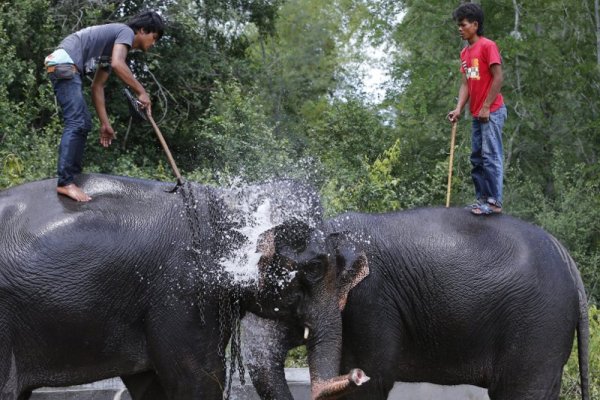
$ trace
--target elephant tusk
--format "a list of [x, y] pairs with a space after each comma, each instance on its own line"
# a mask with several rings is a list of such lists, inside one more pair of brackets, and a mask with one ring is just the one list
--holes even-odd
[[309, 333], [309, 329], [310, 328], [306, 327], [304, 329], [304, 338], [305, 340], [308, 339]]

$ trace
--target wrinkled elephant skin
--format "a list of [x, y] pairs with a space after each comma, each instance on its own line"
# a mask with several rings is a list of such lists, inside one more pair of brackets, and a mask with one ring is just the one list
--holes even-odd
[[[223, 327], [223, 310], [232, 292], [228, 292], [232, 279], [218, 262], [242, 242], [230, 204], [237, 197], [220, 189], [191, 184], [191, 190], [196, 202], [186, 209], [181, 193], [170, 193], [172, 184], [103, 175], [82, 175], [76, 183], [94, 198], [90, 203], [78, 203], [55, 193], [55, 179], [30, 183], [0, 192], [0, 345], [0, 399], [27, 399], [33, 389], [42, 386], [68, 386], [120, 375], [134, 399], [221, 399], [226, 381], [222, 358], [232, 325]], [[309, 267], [294, 263], [293, 259], [304, 251], [313, 228], [295, 220], [289, 227], [284, 222], [269, 235], [272, 248], [262, 248], [260, 285], [241, 286], [239, 298], [242, 312], [248, 308], [264, 317], [292, 319], [315, 326], [335, 364], [339, 362], [341, 345], [341, 316], [331, 312], [339, 303], [337, 273], [324, 258], [317, 274]], [[321, 212], [318, 198], [305, 200], [306, 192], [288, 182], [285, 189], [272, 182], [261, 190], [281, 194], [281, 201], [305, 201], [298, 212], [318, 218]], [[336, 378], [339, 364], [314, 373], [326, 380]], [[328, 311], [324, 324], [311, 311], [313, 301]], [[197, 215], [199, 224], [195, 237], [189, 215]], [[321, 343], [314, 343], [314, 351], [320, 351]], [[285, 250], [287, 257], [279, 256], [278, 250]], [[321, 291], [315, 300], [311, 294]], [[333, 291], [326, 293], [324, 284]]]
[[[553, 237], [539, 228], [507, 215], [495, 215], [488, 218], [477, 217], [462, 209], [429, 209], [425, 208], [389, 214], [343, 214], [327, 222], [325, 232], [351, 232], [362, 241], [370, 271], [369, 275], [351, 290], [343, 314], [343, 342], [341, 371], [359, 366], [372, 380], [343, 397], [349, 399], [385, 400], [395, 381], [435, 383], [445, 385], [469, 384], [487, 388], [491, 400], [558, 400], [562, 370], [570, 355], [574, 336], [577, 331], [583, 399], [589, 399], [588, 378], [589, 331], [586, 296], [579, 272], [565, 248]], [[274, 321], [262, 330], [254, 331], [254, 327], [262, 324], [258, 317], [249, 315], [243, 321], [248, 345], [260, 347], [262, 342], [271, 344], [267, 351], [248, 348], [250, 373], [261, 399], [292, 400], [279, 371], [288, 349], [303, 343], [302, 326], [291, 321]]]

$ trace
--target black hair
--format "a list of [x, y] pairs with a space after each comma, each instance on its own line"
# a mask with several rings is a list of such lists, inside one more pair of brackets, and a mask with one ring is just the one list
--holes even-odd
[[477, 35], [482, 36], [484, 32], [484, 14], [482, 9], [479, 4], [469, 2], [461, 5], [453, 12], [453, 18], [456, 22], [460, 22], [465, 19], [471, 22], [478, 22], [478, 26]]
[[141, 28], [147, 33], [158, 33], [158, 40], [163, 36], [164, 32], [165, 24], [162, 17], [157, 13], [153, 11], [145, 11], [136, 15], [129, 19], [126, 23], [136, 34]]

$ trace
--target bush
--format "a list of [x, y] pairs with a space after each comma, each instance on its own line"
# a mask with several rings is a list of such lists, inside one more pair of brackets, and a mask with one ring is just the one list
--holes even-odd
[[300, 346], [292, 349], [288, 352], [288, 356], [285, 363], [285, 368], [304, 368], [308, 367], [306, 346]]

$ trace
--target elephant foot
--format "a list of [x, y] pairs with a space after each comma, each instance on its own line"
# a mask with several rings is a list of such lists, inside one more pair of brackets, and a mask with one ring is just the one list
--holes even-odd
[[360, 369], [353, 369], [347, 374], [324, 381], [315, 381], [312, 385], [312, 400], [319, 400], [334, 399], [349, 392], [370, 380], [370, 378]]

